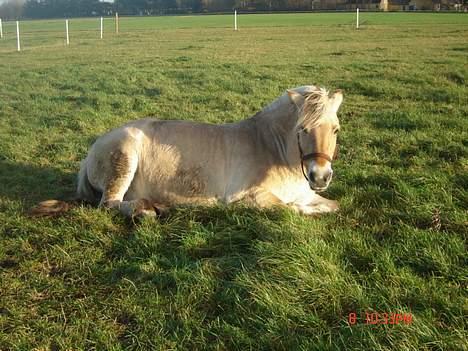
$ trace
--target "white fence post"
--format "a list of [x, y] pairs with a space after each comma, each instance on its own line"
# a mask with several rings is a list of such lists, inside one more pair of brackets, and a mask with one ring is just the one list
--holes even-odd
[[234, 29], [236, 32], [238, 28], [237, 25], [237, 10], [235, 10], [234, 17]]
[[100, 17], [100, 39], [103, 39], [103, 17]]
[[357, 8], [356, 11], [356, 29], [359, 29], [359, 8]]
[[0, 39], [4, 38], [3, 37], [3, 29], [2, 20], [0, 17]]
[[66, 28], [66, 45], [69, 45], [69, 21], [67, 18], [65, 22]]
[[20, 41], [20, 36], [19, 25], [19, 21], [16, 21], [17, 37], [17, 51], [20, 51], [21, 50]]
[[117, 12], [116, 11], [115, 18], [115, 31], [117, 35], [119, 32], [119, 17]]

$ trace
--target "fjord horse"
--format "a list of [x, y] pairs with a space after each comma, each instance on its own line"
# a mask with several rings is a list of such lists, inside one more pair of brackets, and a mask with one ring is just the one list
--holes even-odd
[[[201, 204], [205, 205], [241, 201], [260, 207], [279, 205], [286, 206], [305, 215], [336, 211], [339, 204], [318, 195], [329, 186], [333, 174], [332, 163], [337, 147], [337, 134], [340, 128], [337, 111], [344, 98], [339, 90], [330, 95], [326, 89], [313, 86], [304, 86], [290, 90], [252, 117], [236, 123], [217, 125], [187, 121], [146, 119], [132, 121], [98, 138], [81, 164], [78, 179], [77, 195], [79, 199], [97, 203], [104, 207], [117, 209], [126, 216], [157, 216], [163, 208], [185, 204]], [[48, 214], [64, 204], [52, 200], [41, 203], [35, 208], [36, 214]]]

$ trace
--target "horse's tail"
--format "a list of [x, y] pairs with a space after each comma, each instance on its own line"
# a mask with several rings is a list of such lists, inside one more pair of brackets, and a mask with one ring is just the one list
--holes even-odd
[[77, 206], [75, 202], [69, 202], [58, 200], [47, 200], [41, 202], [32, 208], [29, 212], [29, 216], [34, 217], [53, 217], [61, 215], [66, 212], [70, 210], [73, 206]]
[[94, 188], [93, 187], [90, 182], [88, 176], [87, 166], [87, 162], [88, 158], [85, 158], [81, 163], [80, 170], [78, 176], [77, 197], [81, 200], [88, 203], [93, 204], [97, 204], [100, 198], [101, 193]]
[[96, 203], [99, 194], [92, 186], [89, 181], [87, 174], [87, 170], [86, 159], [82, 161], [78, 177], [77, 198], [69, 201], [55, 200], [48, 200], [41, 202], [29, 211], [29, 215], [33, 217], [53, 217], [58, 216], [83, 203]]

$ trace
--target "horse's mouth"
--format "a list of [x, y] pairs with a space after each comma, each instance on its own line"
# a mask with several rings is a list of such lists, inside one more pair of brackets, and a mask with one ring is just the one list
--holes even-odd
[[310, 186], [311, 189], [316, 192], [321, 192], [325, 191], [328, 187], [329, 186], [319, 187]]

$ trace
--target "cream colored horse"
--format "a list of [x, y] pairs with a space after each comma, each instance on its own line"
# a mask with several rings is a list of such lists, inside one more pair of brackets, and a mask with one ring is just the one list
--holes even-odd
[[243, 201], [262, 207], [284, 205], [306, 215], [338, 210], [338, 204], [317, 194], [327, 188], [332, 178], [331, 162], [336, 146], [337, 133], [340, 127], [336, 113], [343, 99], [340, 90], [330, 95], [325, 89], [312, 86], [305, 86], [290, 90], [254, 116], [241, 122], [219, 125], [181, 121], [164, 121], [149, 119], [133, 121], [98, 138], [81, 164], [77, 193], [79, 198], [92, 202], [100, 199], [100, 206], [117, 209], [127, 216], [145, 215], [156, 216], [162, 207], [183, 204], [210, 204]]

